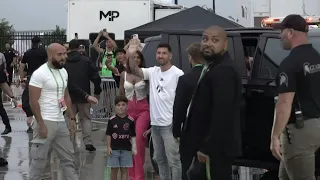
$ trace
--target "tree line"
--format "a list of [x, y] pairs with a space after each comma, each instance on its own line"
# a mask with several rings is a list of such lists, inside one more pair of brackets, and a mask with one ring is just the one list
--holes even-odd
[[45, 47], [50, 44], [55, 42], [64, 43], [66, 42], [66, 29], [56, 26], [54, 30], [50, 31], [43, 32], [39, 31], [31, 32], [19, 32], [15, 30], [13, 25], [5, 19], [3, 18], [4, 19], [0, 19], [0, 52], [1, 52], [5, 49], [5, 44], [8, 43], [12, 45], [18, 40], [31, 41], [31, 40], [34, 35], [38, 35], [41, 39], [41, 44], [42, 42], [43, 47]]

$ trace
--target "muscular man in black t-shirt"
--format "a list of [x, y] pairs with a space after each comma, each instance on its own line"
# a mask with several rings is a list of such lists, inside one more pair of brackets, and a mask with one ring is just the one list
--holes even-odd
[[282, 23], [275, 27], [282, 30], [281, 37], [284, 49], [291, 50], [290, 54], [281, 62], [277, 79], [279, 94], [275, 110], [275, 118], [271, 138], [271, 150], [273, 154], [280, 162], [279, 176], [280, 180], [299, 179], [315, 179], [314, 173], [315, 171], [315, 153], [320, 146], [320, 83], [320, 54], [308, 42], [308, 26], [304, 18], [299, 15], [289, 15], [284, 19]]
[[[32, 48], [26, 51], [24, 54], [20, 64], [19, 71], [20, 79], [21, 83], [25, 85], [25, 88], [22, 95], [22, 108], [26, 114], [27, 116], [27, 123], [29, 127], [27, 131], [28, 133], [32, 133], [33, 131], [31, 127], [31, 125], [33, 114], [31, 110], [31, 108], [29, 104], [28, 85], [29, 79], [34, 71], [47, 61], [47, 53], [45, 49], [39, 47], [40, 39], [38, 36], [34, 36], [32, 40]], [[27, 66], [27, 76], [25, 79], [25, 69]]]

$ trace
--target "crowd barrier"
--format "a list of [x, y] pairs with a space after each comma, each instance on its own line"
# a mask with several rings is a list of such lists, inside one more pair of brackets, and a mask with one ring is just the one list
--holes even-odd
[[[116, 83], [112, 77], [101, 77], [101, 85], [102, 91], [100, 95], [99, 102], [97, 105], [93, 105], [91, 109], [92, 120], [99, 121], [107, 122], [110, 118], [110, 117], [114, 115], [114, 103], [118, 90]], [[93, 84], [91, 84], [91, 94], [93, 94], [94, 88]]]

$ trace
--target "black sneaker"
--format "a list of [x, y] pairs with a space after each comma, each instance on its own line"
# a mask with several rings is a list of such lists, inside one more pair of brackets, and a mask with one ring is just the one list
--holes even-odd
[[4, 132], [1, 133], [1, 135], [5, 135], [8, 134], [12, 132], [11, 128], [5, 128]]
[[4, 158], [0, 158], [0, 167], [7, 166], [8, 164], [8, 163]]
[[96, 151], [96, 148], [92, 145], [85, 145], [85, 148], [86, 150], [91, 152]]
[[33, 133], [33, 129], [30, 127], [29, 127], [26, 132], [29, 133]]

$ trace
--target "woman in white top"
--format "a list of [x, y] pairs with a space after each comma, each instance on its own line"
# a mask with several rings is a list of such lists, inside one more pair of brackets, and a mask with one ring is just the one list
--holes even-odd
[[[129, 176], [131, 180], [144, 180], [144, 171], [145, 153], [145, 149], [147, 141], [143, 134], [147, 131], [150, 125], [149, 103], [147, 97], [147, 88], [148, 90], [147, 84], [144, 80], [139, 77], [132, 74], [128, 64], [125, 72], [121, 72], [120, 85], [120, 95], [124, 95], [129, 99], [128, 106], [128, 115], [134, 118], [135, 122], [136, 132], [136, 136], [137, 154], [134, 158], [133, 168], [129, 168]], [[144, 57], [140, 51], [136, 51], [134, 57], [138, 66], [142, 69], [144, 66]]]

